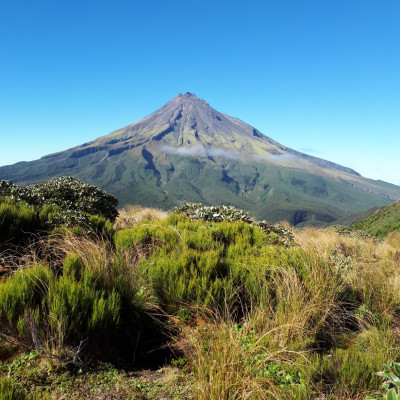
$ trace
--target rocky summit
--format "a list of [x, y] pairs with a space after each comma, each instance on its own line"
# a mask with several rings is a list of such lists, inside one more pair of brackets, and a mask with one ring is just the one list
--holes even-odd
[[266, 219], [272, 222], [286, 220], [293, 224], [326, 224], [372, 207], [387, 205], [400, 198], [400, 187], [388, 183], [368, 179], [349, 168], [293, 150], [264, 135], [260, 131], [238, 119], [216, 111], [205, 101], [198, 98], [193, 93], [178, 95], [158, 110], [141, 120], [95, 140], [61, 152], [45, 156], [38, 160], [0, 167], [0, 178], [20, 184], [38, 183], [55, 176], [70, 175], [101, 188], [117, 196], [121, 205], [128, 203], [170, 209], [184, 202], [202, 202], [206, 204], [229, 204], [248, 211], [258, 219]]

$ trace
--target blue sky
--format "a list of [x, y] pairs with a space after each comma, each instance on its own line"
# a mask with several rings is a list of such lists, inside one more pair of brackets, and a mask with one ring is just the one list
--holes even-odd
[[399, 0], [371, 1], [345, 0], [205, 1], [67, 0], [0, 0], [0, 140], [0, 165], [34, 159], [84, 143], [138, 120], [154, 111], [179, 93], [192, 92], [218, 110], [243, 120], [284, 145], [355, 169], [364, 176], [400, 184], [400, 4]]

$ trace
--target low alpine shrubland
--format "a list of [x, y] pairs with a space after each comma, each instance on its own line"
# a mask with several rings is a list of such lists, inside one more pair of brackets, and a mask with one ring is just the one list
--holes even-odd
[[252, 304], [258, 303], [262, 297], [262, 292], [266, 290], [268, 283], [267, 276], [279, 260], [278, 255], [280, 247], [267, 247], [274, 233], [268, 233], [256, 226], [241, 222], [215, 222], [193, 221], [180, 215], [172, 214], [169, 218], [163, 221], [139, 224], [133, 228], [118, 231], [115, 236], [116, 248], [137, 249], [147, 255], [140, 260], [140, 268], [145, 272], [158, 300], [168, 313], [182, 312], [185, 305], [209, 306], [222, 308], [228, 305], [231, 313], [241, 313]]
[[[24, 352], [35, 350], [37, 366], [48, 359], [77, 373], [94, 360], [111, 360], [117, 366], [136, 368], [144, 365], [158, 369], [170, 363], [191, 382], [191, 390], [175, 394], [176, 398], [214, 400], [229, 399], [365, 399], [368, 395], [377, 398], [389, 395], [389, 387], [381, 389], [381, 378], [375, 374], [386, 364], [386, 377], [400, 358], [399, 334], [400, 330], [400, 251], [397, 231], [382, 241], [334, 229], [290, 230], [286, 227], [251, 221], [243, 212], [227, 207], [206, 208], [201, 205], [192, 205], [173, 213], [153, 218], [152, 213], [138, 209], [114, 228], [100, 214], [92, 218], [93, 230], [104, 234], [93, 235], [86, 230], [70, 229], [67, 234], [54, 231], [41, 243], [41, 250], [23, 260], [18, 268], [2, 276], [0, 283], [0, 337], [8, 346], [17, 345]], [[52, 219], [58, 205], [44, 205], [39, 213], [33, 206], [7, 199], [29, 215], [30, 209], [39, 221]], [[127, 385], [125, 398], [145, 398], [145, 387]], [[0, 370], [11, 370], [8, 384], [16, 385], [19, 376], [11, 367], [0, 363]], [[27, 376], [33, 388], [41, 385]], [[151, 398], [166, 397], [161, 390]], [[142, 216], [134, 220], [132, 214]]]

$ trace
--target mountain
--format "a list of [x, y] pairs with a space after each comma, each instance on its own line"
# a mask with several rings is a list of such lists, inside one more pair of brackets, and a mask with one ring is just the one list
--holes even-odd
[[154, 113], [139, 121], [95, 140], [61, 152], [45, 156], [38, 160], [0, 167], [0, 178], [20, 184], [38, 183], [55, 176], [70, 175], [101, 188], [117, 196], [121, 204], [132, 203], [169, 209], [184, 202], [202, 202], [206, 204], [231, 204], [248, 211], [256, 218], [274, 221], [287, 220], [293, 224], [317, 222], [330, 222], [372, 207], [387, 205], [400, 197], [400, 187], [383, 182], [364, 178], [352, 169], [293, 150], [262, 134], [259, 130], [237, 119], [217, 111], [190, 92], [174, 98]]
[[395, 203], [385, 207], [383, 209], [379, 209], [364, 219], [350, 226], [354, 229], [362, 230], [371, 235], [375, 236], [379, 238], [383, 238], [391, 232], [396, 231], [400, 231], [400, 201], [395, 202]]

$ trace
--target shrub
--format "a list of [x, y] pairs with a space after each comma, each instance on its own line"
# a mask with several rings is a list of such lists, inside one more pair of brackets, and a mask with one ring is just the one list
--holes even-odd
[[7, 181], [0, 181], [0, 196], [12, 197], [18, 201], [24, 201], [38, 209], [45, 205], [54, 205], [60, 207], [61, 215], [65, 217], [70, 216], [71, 219], [78, 219], [86, 214], [99, 215], [114, 221], [118, 214], [116, 207], [118, 202], [116, 198], [94, 186], [82, 182], [72, 177], [58, 177], [41, 184], [26, 186], [19, 186]]
[[266, 278], [269, 274], [272, 265], [276, 264], [280, 246], [274, 247], [267, 247], [271, 240], [272, 235], [252, 225], [240, 221], [232, 222], [216, 222], [191, 221], [181, 215], [171, 214], [167, 220], [150, 224], [142, 223], [133, 228], [119, 231], [115, 234], [114, 240], [117, 248], [132, 248], [146, 256], [140, 262], [141, 268], [148, 277], [150, 283], [159, 301], [168, 313], [176, 313], [185, 305], [211, 306], [223, 308], [227, 305], [232, 313], [240, 313], [252, 304], [262, 301], [268, 283]]
[[96, 215], [89, 215], [87, 219], [87, 224], [82, 226], [85, 228], [85, 235], [93, 235], [98, 238], [101, 237], [108, 241], [112, 241], [115, 231], [110, 220], [100, 216]]
[[232, 206], [227, 206], [223, 205], [219, 206], [205, 206], [201, 203], [187, 203], [182, 206], [175, 209], [175, 212], [179, 213], [191, 218], [192, 220], [196, 220], [201, 219], [206, 221], [215, 222], [229, 221], [230, 222], [237, 221], [241, 221], [245, 222], [250, 223], [252, 222], [247, 212], [239, 210]]
[[19, 239], [23, 236], [24, 232], [34, 232], [40, 224], [40, 221], [35, 210], [25, 202], [17, 202], [11, 199], [6, 198], [0, 199], [0, 242], [12, 239]]
[[0, 330], [2, 334], [14, 337], [27, 345], [38, 348], [42, 348], [49, 343], [50, 337], [54, 346], [75, 346], [84, 338], [95, 338], [98, 344], [103, 344], [107, 341], [109, 327], [118, 327], [121, 309], [121, 300], [119, 295], [114, 289], [106, 290], [93, 272], [83, 266], [81, 259], [73, 253], [67, 256], [64, 262], [63, 274], [59, 275], [44, 264], [18, 271], [1, 285], [0, 298], [0, 317], [1, 325]]
[[[117, 254], [101, 240], [94, 241], [85, 237], [72, 235], [64, 238], [51, 238], [44, 242], [50, 246], [58, 261], [52, 265], [42, 263], [18, 270], [0, 283], [0, 335], [28, 347], [44, 351], [48, 354], [66, 362], [80, 360], [83, 355], [96, 354], [101, 357], [121, 358], [140, 360], [144, 341], [155, 340], [160, 344], [165, 338], [163, 325], [159, 323], [160, 319], [159, 312], [153, 306], [151, 294], [145, 282], [137, 277], [136, 255], [121, 251]], [[66, 255], [60, 266], [59, 256], [64, 253]]]
[[221, 222], [225, 221], [230, 222], [241, 221], [258, 227], [269, 234], [271, 234], [268, 241], [272, 244], [278, 243], [282, 244], [289, 245], [293, 242], [293, 234], [289, 229], [282, 225], [272, 225], [265, 221], [253, 221], [249, 216], [248, 212], [245, 212], [232, 206], [227, 206], [223, 205], [219, 206], [205, 206], [201, 203], [187, 203], [182, 206], [175, 208], [175, 212], [190, 218], [192, 220], [202, 220], [212, 222]]

